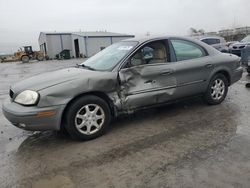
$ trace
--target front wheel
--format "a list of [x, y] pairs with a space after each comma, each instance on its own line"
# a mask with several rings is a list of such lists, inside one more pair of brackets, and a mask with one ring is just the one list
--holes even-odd
[[228, 90], [228, 86], [229, 84], [227, 78], [222, 74], [217, 74], [211, 79], [206, 92], [204, 96], [205, 102], [206, 102], [211, 105], [213, 105], [220, 104], [225, 98], [227, 94]]
[[110, 122], [111, 118], [111, 114], [109, 106], [104, 100], [98, 97], [94, 96], [85, 96], [81, 98], [80, 98], [72, 103], [69, 107], [66, 114], [66, 122], [65, 127], [68, 132], [73, 139], [84, 140], [88, 140], [93, 139], [100, 136], [104, 133], [108, 126]]
[[39, 61], [43, 61], [44, 60], [44, 56], [40, 54], [37, 55], [37, 60]]
[[28, 63], [29, 61], [29, 57], [27, 55], [23, 55], [25, 56], [22, 56], [21, 61], [24, 63]]

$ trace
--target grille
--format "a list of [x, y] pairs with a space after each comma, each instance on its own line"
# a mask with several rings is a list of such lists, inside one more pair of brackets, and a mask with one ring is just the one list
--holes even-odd
[[10, 98], [13, 98], [14, 94], [14, 93], [10, 88], [9, 94]]

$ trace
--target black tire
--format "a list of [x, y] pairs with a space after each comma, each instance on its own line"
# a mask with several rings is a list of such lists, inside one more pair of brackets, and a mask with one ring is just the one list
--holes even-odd
[[[111, 112], [108, 104], [102, 99], [98, 97], [89, 95], [88, 96], [84, 96], [76, 100], [67, 108], [66, 115], [66, 120], [65, 127], [68, 132], [73, 139], [80, 140], [90, 140], [98, 137], [104, 134], [111, 121]], [[94, 118], [102, 117], [102, 114], [104, 114], [104, 119], [95, 119], [94, 121]], [[86, 124], [81, 128], [77, 127], [78, 122], [79, 123], [81, 127], [81, 124]], [[93, 115], [95, 109], [99, 106], [99, 110]], [[100, 126], [99, 128], [94, 127], [97, 125], [92, 125], [93, 122]], [[81, 116], [81, 118], [76, 118], [77, 114]], [[88, 115], [89, 112], [90, 113], [92, 113], [92, 115]], [[89, 134], [91, 130], [93, 133]], [[87, 110], [88, 108], [89, 110], [87, 114]], [[85, 117], [85, 120], [81, 119]], [[87, 133], [89, 128], [89, 133]], [[93, 109], [89, 108], [95, 108]]]
[[[215, 105], [219, 104], [224, 100], [226, 96], [228, 91], [228, 87], [229, 83], [227, 79], [223, 74], [219, 73], [215, 75], [214, 75], [210, 81], [206, 92], [204, 96], [204, 99], [207, 104], [211, 105]], [[215, 87], [216, 83], [221, 83], [217, 81], [222, 81], [224, 85], [224, 89], [224, 90], [223, 94], [218, 94], [218, 98], [216, 100], [216, 94], [212, 93], [217, 89], [214, 89], [212, 88]], [[223, 89], [219, 88], [218, 89], [221, 93], [223, 90]]]
[[44, 56], [40, 54], [37, 55], [37, 60], [39, 61], [43, 61], [44, 60]]
[[246, 83], [245, 87], [248, 88], [250, 88], [250, 83]]
[[27, 55], [23, 55], [25, 56], [22, 56], [21, 61], [24, 63], [28, 63], [29, 61], [29, 57]]

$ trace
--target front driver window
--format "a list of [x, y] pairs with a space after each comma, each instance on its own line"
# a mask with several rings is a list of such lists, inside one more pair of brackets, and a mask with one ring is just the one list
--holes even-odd
[[167, 56], [165, 44], [163, 41], [158, 41], [156, 42], [152, 42], [148, 44], [147, 44], [141, 48], [131, 57], [130, 62], [130, 67], [133, 66], [137, 66], [145, 64], [149, 64], [162, 63], [167, 62]]

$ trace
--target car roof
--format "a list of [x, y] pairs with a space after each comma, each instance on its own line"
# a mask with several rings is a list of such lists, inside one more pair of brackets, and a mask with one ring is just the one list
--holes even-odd
[[172, 39], [170, 38], [186, 40], [197, 44], [201, 46], [207, 50], [208, 54], [213, 55], [211, 54], [216, 54], [220, 53], [219, 51], [203, 42], [196, 38], [183, 36], [169, 35], [156, 35], [154, 36], [150, 36], [136, 37], [123, 40], [124, 41], [134, 41], [139, 42], [139, 45], [143, 44], [143, 43], [152, 41], [157, 40]]
[[190, 37], [187, 37], [172, 35], [154, 35], [150, 36], [140, 36], [136, 37], [123, 40], [124, 41], [136, 41], [140, 43], [142, 43], [153, 40], [162, 40], [166, 39], [175, 38], [194, 41], [197, 41], [193, 39], [195, 38]]

